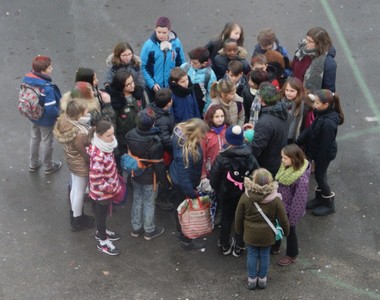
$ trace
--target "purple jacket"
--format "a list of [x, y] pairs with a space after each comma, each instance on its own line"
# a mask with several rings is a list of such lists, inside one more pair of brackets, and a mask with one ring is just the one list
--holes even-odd
[[295, 226], [300, 220], [304, 215], [306, 211], [306, 205], [308, 194], [309, 179], [311, 171], [311, 166], [310, 163], [305, 172], [301, 176], [301, 177], [292, 184], [288, 186], [279, 183], [279, 187], [278, 191], [282, 196], [282, 200], [286, 210], [288, 217], [290, 226]]

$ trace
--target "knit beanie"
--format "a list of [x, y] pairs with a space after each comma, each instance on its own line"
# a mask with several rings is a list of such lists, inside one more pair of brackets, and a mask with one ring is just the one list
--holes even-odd
[[171, 28], [171, 24], [170, 20], [166, 17], [164, 16], [162, 16], [158, 18], [156, 23], [156, 27], [165, 27], [169, 29]]
[[268, 82], [262, 82], [264, 83], [260, 84], [259, 91], [258, 90], [259, 95], [262, 100], [267, 106], [271, 106], [276, 104], [278, 101], [278, 94], [277, 90], [275, 86]]
[[238, 125], [234, 125], [227, 128], [225, 135], [226, 140], [230, 145], [237, 146], [242, 145], [244, 141], [244, 136], [242, 127]]

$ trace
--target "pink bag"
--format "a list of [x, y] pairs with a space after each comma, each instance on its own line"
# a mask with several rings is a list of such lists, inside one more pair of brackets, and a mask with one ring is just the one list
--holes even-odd
[[118, 194], [117, 194], [112, 198], [109, 200], [115, 205], [121, 205], [125, 203], [126, 201], [126, 184], [124, 178], [124, 177], [119, 174], [118, 173], [118, 177], [120, 182], [121, 188]]

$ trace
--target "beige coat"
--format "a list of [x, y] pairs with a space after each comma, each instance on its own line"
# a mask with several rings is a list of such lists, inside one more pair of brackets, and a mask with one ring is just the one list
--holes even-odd
[[221, 105], [225, 110], [227, 115], [225, 117], [226, 122], [227, 122], [231, 125], [237, 125], [244, 126], [245, 114], [243, 102], [243, 98], [235, 94], [234, 98], [230, 103], [226, 103], [219, 98], [213, 98], [209, 107], [210, 107], [217, 104]]

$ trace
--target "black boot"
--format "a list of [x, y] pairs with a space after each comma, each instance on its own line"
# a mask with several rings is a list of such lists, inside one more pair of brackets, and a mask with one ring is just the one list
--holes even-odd
[[73, 212], [70, 208], [70, 225], [74, 224], [73, 223]]
[[72, 229], [73, 232], [80, 231], [86, 229], [92, 228], [95, 226], [95, 222], [94, 217], [85, 215], [83, 211], [82, 210], [82, 215], [77, 217], [73, 217], [72, 215], [72, 219], [70, 221]]
[[322, 205], [316, 208], [312, 211], [312, 214], [316, 216], [325, 216], [330, 214], [335, 213], [335, 205], [334, 203], [335, 193], [331, 192], [332, 193], [328, 196], [322, 196]]
[[306, 207], [306, 209], [314, 209], [322, 205], [322, 190], [317, 187], [315, 190], [315, 198], [307, 202]]

